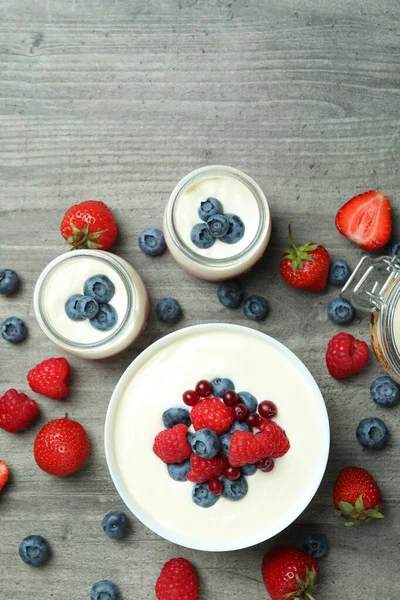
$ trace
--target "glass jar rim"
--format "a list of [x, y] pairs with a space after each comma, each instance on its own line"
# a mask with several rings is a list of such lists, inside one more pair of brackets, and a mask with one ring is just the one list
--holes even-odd
[[394, 327], [394, 318], [397, 306], [400, 301], [400, 279], [397, 279], [388, 290], [384, 298], [383, 297], [380, 313], [380, 318], [381, 322], [379, 327], [382, 345], [386, 355], [388, 362], [392, 363], [391, 366], [398, 374], [400, 377], [400, 350], [395, 338]]

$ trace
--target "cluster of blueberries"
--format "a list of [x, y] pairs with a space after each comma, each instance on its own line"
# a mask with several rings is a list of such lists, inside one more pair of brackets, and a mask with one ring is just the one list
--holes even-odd
[[[13, 343], [17, 343], [23, 341], [27, 335], [27, 329], [24, 321], [14, 316], [13, 316], [6, 319], [1, 325], [1, 334], [4, 340]], [[0, 269], [0, 295], [11, 295], [18, 289], [19, 279], [17, 273], [11, 269]]]
[[217, 238], [222, 242], [229, 244], [235, 244], [241, 240], [245, 231], [245, 226], [240, 217], [234, 214], [224, 214], [222, 203], [214, 197], [209, 197], [202, 202], [198, 210], [199, 217], [203, 221], [195, 225], [191, 232], [191, 240], [193, 244], [202, 249], [210, 248], [215, 242]]
[[103, 331], [108, 331], [116, 324], [118, 317], [117, 313], [114, 307], [109, 303], [115, 293], [115, 287], [112, 281], [106, 275], [98, 274], [87, 279], [84, 285], [83, 294], [75, 294], [68, 299], [65, 304], [65, 311], [68, 317], [74, 321], [82, 321], [88, 319], [92, 326], [97, 329]]

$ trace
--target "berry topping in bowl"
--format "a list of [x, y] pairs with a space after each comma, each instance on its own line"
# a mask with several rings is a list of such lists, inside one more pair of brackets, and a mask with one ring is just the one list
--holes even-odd
[[230, 406], [232, 407], [237, 404], [238, 404], [239, 400], [239, 397], [237, 393], [233, 390], [226, 390], [222, 395], [222, 400], [226, 406]]
[[192, 498], [194, 503], [200, 507], [204, 508], [208, 508], [214, 505], [218, 499], [220, 495], [216, 495], [211, 492], [207, 483], [197, 483], [193, 486], [192, 493]]
[[187, 482], [187, 475], [191, 469], [190, 465], [190, 461], [191, 460], [187, 459], [180, 463], [171, 463], [167, 465], [168, 474], [173, 480], [181, 482]]
[[192, 437], [190, 443], [191, 448], [193, 452], [197, 455], [202, 458], [210, 459], [216, 456], [220, 451], [220, 440], [217, 434], [211, 429], [204, 428], [195, 432]]
[[198, 215], [202, 221], [208, 221], [209, 218], [216, 215], [223, 214], [223, 208], [222, 203], [217, 199], [212, 197], [208, 197], [205, 201], [202, 201], [198, 210]]
[[243, 391], [238, 393], [239, 398], [239, 402], [245, 405], [248, 410], [249, 413], [253, 413], [257, 412], [258, 402], [256, 398], [250, 393], [246, 391]]
[[278, 410], [276, 404], [271, 401], [265, 400], [260, 403], [258, 407], [258, 412], [260, 416], [264, 419], [270, 419], [274, 418], [277, 414]]
[[206, 380], [201, 380], [196, 384], [195, 388], [195, 392], [198, 394], [199, 397], [205, 397], [210, 396], [213, 392], [213, 384]]
[[117, 313], [115, 309], [111, 304], [104, 303], [99, 305], [99, 309], [97, 313], [94, 317], [89, 320], [90, 324], [96, 329], [102, 331], [107, 331], [111, 329], [116, 325], [118, 318]]
[[180, 407], [173, 407], [168, 409], [163, 413], [162, 418], [165, 428], [170, 429], [176, 425], [180, 423], [185, 425], [189, 427], [191, 423], [189, 411], [185, 409]]
[[225, 477], [222, 477], [223, 490], [222, 493], [223, 497], [229, 500], [237, 501], [241, 499], [247, 494], [248, 490], [248, 486], [246, 478], [241, 474], [237, 479], [231, 480]]
[[229, 244], [235, 244], [239, 242], [243, 238], [245, 231], [245, 226], [242, 220], [238, 215], [232, 214], [226, 214], [225, 216], [228, 222], [228, 229], [226, 233], [219, 239], [223, 242]]
[[265, 457], [257, 462], [258, 463], [255, 463], [256, 468], [262, 471], [263, 472], [270, 472], [274, 467], [274, 461], [273, 459], [269, 457]]
[[113, 297], [115, 293], [115, 286], [111, 279], [104, 275], [100, 274], [91, 277], [85, 282], [83, 290], [85, 296], [89, 296], [93, 298], [96, 302], [100, 304], [109, 303]]
[[219, 214], [209, 218], [207, 221], [207, 226], [211, 235], [215, 238], [220, 238], [226, 234], [227, 234], [229, 227], [229, 222], [226, 216], [221, 214]]
[[184, 403], [189, 406], [195, 406], [200, 400], [199, 394], [196, 391], [192, 390], [188, 390], [183, 393], [182, 398]]
[[211, 247], [215, 243], [216, 239], [211, 233], [206, 223], [197, 223], [192, 229], [190, 237], [191, 240], [194, 245], [201, 249], [206, 249]]
[[229, 390], [235, 390], [235, 386], [232, 380], [228, 378], [224, 377], [217, 377], [211, 381], [212, 390], [212, 394], [216, 397], [222, 397], [223, 393]]
[[86, 296], [82, 295], [76, 303], [76, 309], [82, 319], [90, 319], [94, 318], [97, 314], [99, 310], [99, 305], [95, 299], [90, 296]]
[[68, 317], [72, 320], [77, 321], [81, 321], [87, 318], [83, 316], [78, 310], [77, 306], [80, 299], [85, 297], [83, 294], [75, 294], [69, 297], [65, 303], [65, 311]]

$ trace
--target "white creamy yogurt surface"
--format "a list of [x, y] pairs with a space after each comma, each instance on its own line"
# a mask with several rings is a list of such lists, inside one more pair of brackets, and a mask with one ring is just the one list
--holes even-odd
[[[147, 357], [138, 370], [131, 366], [132, 374], [126, 373], [117, 390], [107, 416], [106, 439], [115, 469], [114, 478], [125, 500], [141, 519], [158, 533], [180, 544], [203, 549], [232, 549], [254, 544], [273, 535], [289, 524], [304, 508], [317, 488], [326, 465], [329, 442], [329, 428], [324, 403], [316, 385], [307, 371], [286, 348], [273, 340], [250, 329], [226, 325], [210, 325], [199, 331], [199, 327], [183, 330], [181, 336], [167, 344], [157, 343], [159, 349], [152, 353], [148, 348]], [[221, 497], [213, 507], [207, 509], [196, 506], [191, 499], [192, 483], [176, 482], [169, 477], [166, 466], [152, 451], [153, 439], [163, 429], [162, 412], [173, 405], [184, 406], [181, 397], [185, 390], [194, 388], [198, 380], [228, 377], [234, 381], [237, 391], [250, 391], [261, 401], [268, 398], [278, 405], [278, 422], [286, 431], [292, 446], [286, 456], [277, 460], [271, 473], [258, 473], [247, 478], [250, 491], [241, 501], [233, 502]]]

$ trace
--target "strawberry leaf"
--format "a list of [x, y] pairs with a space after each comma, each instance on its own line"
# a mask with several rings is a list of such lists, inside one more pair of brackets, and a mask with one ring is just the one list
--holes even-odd
[[339, 503], [339, 507], [340, 507], [342, 513], [346, 514], [350, 514], [354, 512], [354, 506], [348, 502], [342, 501]]
[[355, 507], [356, 511], [364, 511], [365, 507], [364, 506], [362, 493], [357, 499], [355, 503]]

